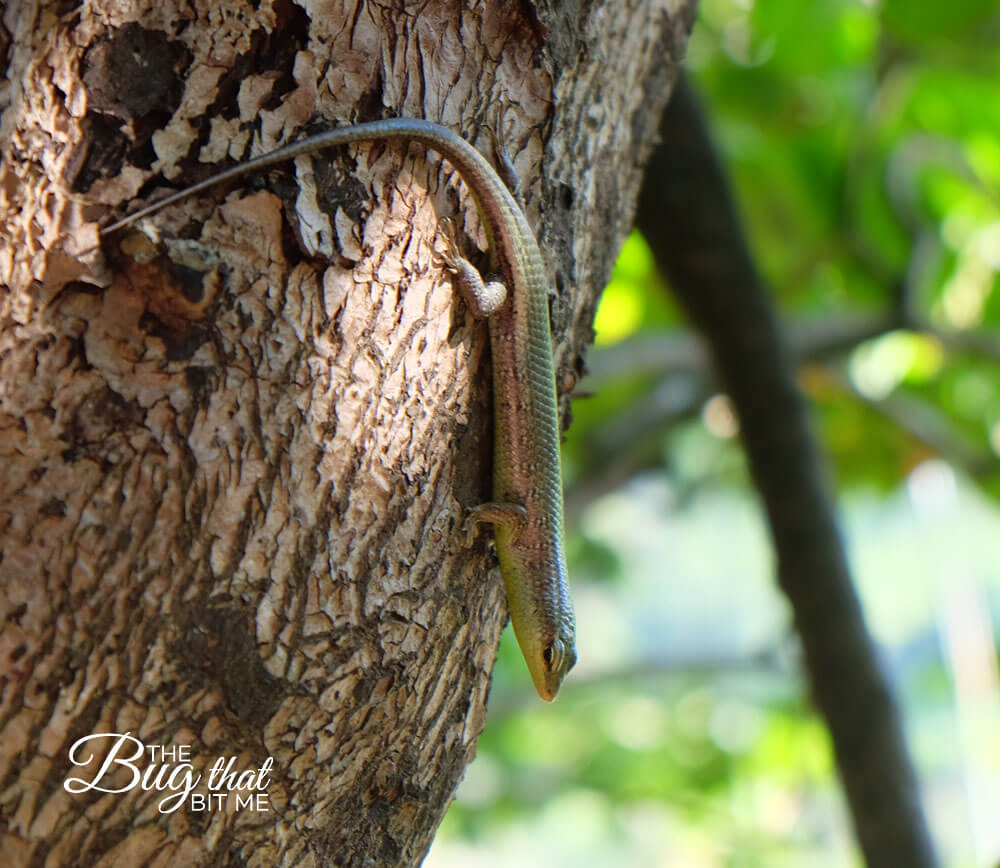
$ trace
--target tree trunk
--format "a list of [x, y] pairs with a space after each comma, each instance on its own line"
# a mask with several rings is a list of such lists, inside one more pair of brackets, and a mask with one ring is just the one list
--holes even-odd
[[[97, 249], [97, 225], [165, 187], [176, 188], [322, 128], [392, 115], [435, 119], [486, 147], [490, 127], [499, 130], [554, 277], [553, 323], [558, 383], [564, 399], [579, 372], [597, 295], [631, 217], [639, 176], [690, 25], [688, 0], [530, 4], [241, 3], [73, 4], [17, 0], [4, 10], [0, 52], [6, 62], [0, 173], [0, 456], [0, 609], [3, 670], [0, 727], [2, 847], [12, 865], [406, 865], [420, 861], [476, 745], [506, 603], [486, 538], [466, 549], [459, 531], [466, 510], [489, 496], [489, 359], [486, 327], [456, 298], [438, 262], [441, 218], [454, 217], [465, 254], [482, 264], [485, 239], [466, 189], [447, 164], [417, 146], [364, 145], [298, 161], [239, 187], [188, 200]], [[183, 771], [202, 776], [194, 792], [172, 803], [153, 777], [159, 765], [183, 794]], [[219, 756], [253, 777], [209, 778]], [[106, 756], [121, 760], [101, 779], [97, 767]]]

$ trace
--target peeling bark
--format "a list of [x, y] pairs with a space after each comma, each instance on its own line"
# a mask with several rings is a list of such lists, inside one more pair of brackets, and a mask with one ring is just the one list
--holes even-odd
[[[470, 255], [484, 263], [485, 240], [465, 188], [446, 163], [419, 150], [378, 144], [340, 150], [172, 209], [96, 251], [98, 220], [322, 127], [395, 114], [435, 119], [486, 145], [486, 127], [499, 128], [554, 276], [553, 320], [562, 404], [581, 366], [596, 297], [630, 221], [639, 175], [690, 24], [690, 4], [681, 0], [577, 4], [573, 9], [513, 4], [266, 2], [69, 4], [22, 0], [3, 11], [0, 190], [0, 488], [0, 759], [3, 850], [11, 865], [406, 865], [422, 858], [481, 732], [489, 678], [507, 609], [486, 539], [466, 550], [458, 532], [465, 510], [489, 494], [489, 365], [486, 330], [455, 297], [433, 253], [443, 245], [438, 220], [455, 217]], [[148, 745], [189, 745], [196, 772], [223, 755], [250, 771], [272, 757], [267, 810], [157, 811], [163, 792], [67, 793], [70, 748], [81, 736], [131, 732]]]

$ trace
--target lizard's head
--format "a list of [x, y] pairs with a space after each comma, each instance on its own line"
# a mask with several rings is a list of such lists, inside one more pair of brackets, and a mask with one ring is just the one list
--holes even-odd
[[543, 700], [552, 701], [555, 697], [565, 676], [574, 665], [577, 659], [573, 634], [558, 634], [549, 639], [530, 643], [530, 648], [521, 643], [523, 652], [533, 679], [537, 691]]
[[502, 527], [496, 530], [497, 547], [513, 630], [539, 695], [546, 702], [554, 699], [564, 678], [576, 662], [575, 637], [575, 621], [572, 604], [568, 597], [565, 565], [560, 552], [549, 558], [542, 558], [542, 564], [533, 569], [529, 559], [516, 557]]

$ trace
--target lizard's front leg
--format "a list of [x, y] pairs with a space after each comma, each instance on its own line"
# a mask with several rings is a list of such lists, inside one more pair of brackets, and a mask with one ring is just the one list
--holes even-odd
[[508, 295], [507, 287], [500, 281], [485, 281], [476, 267], [460, 254], [452, 221], [446, 219], [441, 221], [445, 230], [446, 250], [443, 255], [437, 254], [442, 266], [451, 274], [455, 285], [477, 317], [487, 317], [496, 312], [504, 303]]

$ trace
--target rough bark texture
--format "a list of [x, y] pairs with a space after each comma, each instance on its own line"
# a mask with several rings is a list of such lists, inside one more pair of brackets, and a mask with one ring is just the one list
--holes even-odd
[[937, 862], [920, 804], [920, 794], [889, 681], [881, 666], [853, 586], [818, 447], [810, 427], [807, 408], [797, 386], [795, 364], [773, 306], [756, 273], [727, 186], [691, 89], [682, 85], [663, 118], [662, 144], [651, 161], [640, 197], [637, 221], [676, 293], [708, 343], [720, 377], [736, 408], [750, 468], [765, 505], [778, 560], [779, 581], [791, 604], [804, 651], [813, 698], [828, 725], [859, 842], [869, 868], [934, 868]]
[[[433, 252], [443, 245], [438, 220], [455, 216], [470, 256], [485, 243], [466, 190], [447, 165], [414, 147], [363, 146], [304, 161], [239, 189], [185, 203], [95, 253], [97, 224], [128, 205], [329, 125], [400, 114], [441, 121], [486, 146], [485, 126], [499, 128], [554, 275], [553, 315], [560, 386], [566, 393], [576, 377], [597, 294], [629, 222], [641, 165], [689, 29], [691, 4], [683, 0], [577, 3], [573, 9], [496, 3], [239, 2], [73, 3], [22, 0], [4, 7], [0, 56], [6, 68], [0, 132], [0, 457], [0, 660], [0, 808], [6, 865], [390, 865], [418, 863], [475, 748], [506, 604], [487, 542], [465, 550], [458, 532], [465, 510], [488, 496], [490, 458], [487, 332], [454, 296]], [[81, 736], [130, 732], [148, 745], [189, 745], [196, 772], [219, 756], [236, 756], [242, 770], [275, 758], [267, 789], [271, 810], [156, 811], [161, 791], [67, 793], [68, 749]]]

